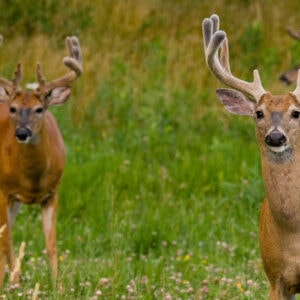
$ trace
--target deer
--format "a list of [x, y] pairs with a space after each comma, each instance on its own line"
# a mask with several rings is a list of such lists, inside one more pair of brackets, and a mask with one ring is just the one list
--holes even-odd
[[[294, 67], [280, 75], [279, 80], [286, 84], [287, 85], [289, 85], [297, 82], [298, 71], [300, 67], [299, 63], [298, 65]], [[300, 33], [290, 28], [287, 28], [286, 30], [287, 32], [293, 39], [300, 40]]]
[[269, 282], [269, 300], [290, 300], [295, 299], [295, 295], [300, 292], [300, 71], [298, 74], [297, 85], [294, 91], [281, 95], [275, 95], [265, 90], [262, 84], [258, 70], [253, 70], [253, 81], [246, 81], [236, 77], [232, 74], [230, 69], [228, 41], [226, 32], [219, 29], [219, 15], [213, 14], [209, 18], [205, 18], [202, 23], [204, 50], [206, 63], [212, 74], [222, 83], [229, 87], [217, 89], [216, 94], [220, 101], [229, 112], [238, 115], [252, 117], [255, 123], [256, 137], [260, 151], [262, 175], [266, 195], [261, 207], [260, 213], [259, 238], [260, 251], [263, 267]]
[[[58, 190], [65, 164], [65, 151], [64, 142], [55, 118], [48, 109], [51, 106], [64, 104], [70, 96], [72, 83], [82, 74], [82, 55], [79, 41], [76, 36], [66, 37], [66, 44], [69, 54], [63, 60], [64, 65], [68, 68], [68, 72], [63, 76], [48, 82], [44, 77], [40, 63], [36, 64], [36, 73], [37, 85], [34, 90], [22, 90], [21, 84], [22, 74], [21, 62], [17, 64], [12, 81], [0, 76], [0, 186], [0, 226], [2, 230], [0, 241], [0, 288], [4, 284], [6, 265], [12, 271], [15, 264], [12, 235], [12, 228], [17, 214], [22, 204], [27, 205], [36, 204], [41, 205], [43, 230], [47, 254], [49, 258], [52, 276], [56, 279], [58, 274], [58, 265], [56, 239], [56, 217], [58, 201]], [[13, 279], [14, 283], [19, 282], [19, 276]]]

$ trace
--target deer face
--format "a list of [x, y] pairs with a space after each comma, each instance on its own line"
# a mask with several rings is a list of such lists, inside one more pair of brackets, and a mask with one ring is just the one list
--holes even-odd
[[257, 138], [261, 148], [266, 149], [273, 153], [281, 153], [292, 150], [298, 143], [300, 146], [300, 105], [295, 95], [291, 93], [281, 96], [275, 96], [268, 93], [262, 96], [262, 98], [256, 103], [247, 98], [245, 95], [235, 90], [227, 89], [219, 89], [217, 92], [218, 97], [228, 111], [234, 114], [241, 115], [248, 115], [254, 118], [256, 125]]
[[33, 143], [38, 140], [38, 134], [40, 131], [43, 124], [44, 114], [47, 108], [45, 104], [41, 100], [38, 95], [32, 92], [17, 92], [8, 103], [10, 116], [11, 120], [15, 127], [15, 137], [19, 143]]
[[[66, 40], [67, 47], [70, 55], [64, 58], [64, 64], [70, 69], [68, 73], [61, 77], [50, 82], [46, 82], [42, 72], [40, 64], [37, 64], [36, 72], [37, 74], [37, 86], [34, 92], [22, 92], [21, 85], [21, 64], [18, 62], [12, 82], [7, 80], [7, 79], [0, 77], [0, 103], [8, 104], [11, 120], [15, 127], [15, 136], [19, 143], [34, 143], [38, 142], [38, 134], [43, 126], [44, 114], [48, 106], [62, 104], [66, 102], [71, 92], [71, 83], [81, 75], [82, 71], [82, 56], [79, 41], [77, 37], [68, 37]], [[0, 36], [0, 45], [2, 41], [2, 36]]]
[[[300, 126], [299, 122], [300, 110], [300, 70], [298, 73], [298, 77], [296, 89], [292, 92], [286, 95], [280, 96], [275, 96], [266, 91], [262, 85], [258, 70], [253, 71], [254, 80], [249, 82], [238, 78], [233, 75], [230, 69], [228, 39], [225, 31], [219, 29], [219, 17], [215, 14], [208, 18], [204, 19], [202, 24], [203, 32], [204, 51], [207, 65], [211, 71], [221, 82], [234, 89], [221, 89], [217, 90], [217, 95], [228, 111], [235, 114], [252, 116], [256, 123], [256, 129], [258, 141], [262, 152], [271, 154], [267, 157], [278, 158], [281, 163], [283, 158], [290, 158], [291, 154], [296, 147], [300, 147]], [[249, 99], [244, 95], [251, 95], [254, 101]], [[283, 153], [288, 155], [279, 155]]]
[[289, 148], [293, 148], [296, 144], [298, 135], [300, 137], [300, 105], [296, 98], [293, 94], [289, 94], [282, 96], [272, 96], [271, 94], [267, 94], [262, 97], [257, 106], [254, 114], [254, 118], [256, 122], [257, 134], [259, 141], [264, 141], [265, 145], [273, 152], [282, 152]]

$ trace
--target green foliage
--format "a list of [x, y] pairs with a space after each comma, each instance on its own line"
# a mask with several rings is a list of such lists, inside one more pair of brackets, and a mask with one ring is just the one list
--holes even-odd
[[39, 1], [27, 0], [9, 0], [0, 2], [0, 17], [1, 21], [0, 32], [6, 36], [23, 35], [30, 36], [39, 33], [45, 34], [49, 36], [54, 35], [58, 36], [61, 38], [70, 34], [70, 32], [77, 35], [81, 32], [88, 29], [91, 25], [91, 6], [75, 0], [69, 1], [67, 7], [65, 2], [57, 0], [43, 0]]
[[292, 45], [291, 46], [291, 66], [299, 65], [300, 63], [299, 64], [300, 50], [300, 42], [298, 41], [293, 41]]

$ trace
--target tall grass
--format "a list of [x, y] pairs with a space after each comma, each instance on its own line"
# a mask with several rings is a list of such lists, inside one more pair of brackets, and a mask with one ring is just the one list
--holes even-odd
[[0, 5], [1, 29], [5, 39], [0, 54], [0, 73], [9, 78], [18, 60], [24, 63], [24, 81], [35, 81], [35, 61], [41, 61], [48, 79], [52, 79], [65, 71], [60, 59], [65, 55], [63, 40], [65, 35], [77, 34], [80, 38], [84, 56], [84, 76], [74, 85], [73, 94], [66, 105], [53, 109], [64, 136], [68, 155], [68, 161], [60, 189], [60, 199], [57, 225], [60, 268], [58, 286], [52, 282], [44, 250], [39, 207], [23, 207], [17, 219], [14, 230], [16, 250], [24, 239], [27, 243], [21, 284], [17, 286], [6, 284], [2, 293], [8, 299], [31, 299], [36, 282], [40, 283], [40, 299], [267, 299], [267, 282], [259, 259], [258, 240], [258, 214], [264, 194], [260, 171], [260, 160], [251, 119], [229, 116], [217, 101], [213, 90], [220, 85], [206, 69], [202, 47], [201, 21], [212, 13], [218, 13], [229, 38], [233, 73], [245, 79], [251, 79], [253, 68], [260, 68], [265, 89], [284, 93], [289, 89], [278, 82], [279, 74], [299, 59], [299, 46], [286, 35], [285, 26], [299, 27], [296, 2], [248, 1], [238, 4], [234, 1], [159, 1], [151, 0], [79, 1], [71, 0], [67, 10], [60, 1], [42, 1], [34, 7], [30, 1], [3, 1]]

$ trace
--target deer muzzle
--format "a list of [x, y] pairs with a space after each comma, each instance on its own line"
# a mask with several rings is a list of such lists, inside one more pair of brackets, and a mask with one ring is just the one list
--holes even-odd
[[30, 108], [21, 108], [20, 113], [20, 118], [19, 123], [15, 131], [15, 136], [18, 142], [23, 143], [28, 143], [32, 136], [32, 131], [28, 125], [29, 121], [30, 113]]
[[32, 136], [32, 131], [26, 127], [18, 127], [15, 132], [15, 136], [18, 141], [18, 142], [23, 143], [27, 143], [30, 139]]
[[268, 133], [265, 137], [265, 142], [268, 147], [273, 151], [276, 152], [281, 152], [285, 150], [287, 146], [287, 138], [285, 134], [281, 131], [277, 129], [274, 129]]

